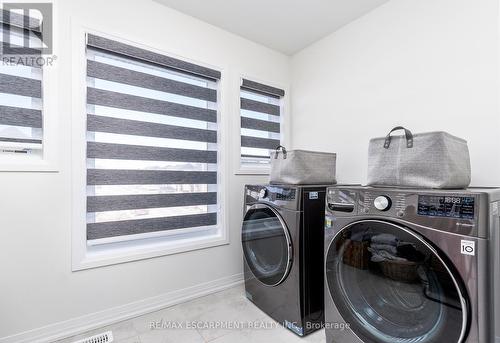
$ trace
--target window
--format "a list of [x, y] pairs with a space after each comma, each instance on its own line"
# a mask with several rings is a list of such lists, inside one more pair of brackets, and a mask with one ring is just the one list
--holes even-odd
[[86, 178], [86, 238], [88, 251], [101, 251], [125, 242], [130, 243], [193, 241], [220, 236], [221, 232], [218, 132], [217, 85], [221, 75], [218, 71], [96, 35], [88, 34], [86, 54], [87, 63]]
[[282, 99], [284, 96], [284, 90], [269, 86], [242, 78], [240, 93], [241, 138], [241, 155], [240, 164], [242, 169], [255, 168], [268, 168], [269, 164], [270, 152], [274, 150], [282, 141]]
[[[26, 154], [42, 156], [43, 126], [42, 114], [43, 110], [42, 95], [42, 68], [34, 63], [37, 57], [41, 57], [41, 51], [28, 46], [41, 46], [41, 35], [40, 22], [35, 18], [25, 17], [17, 12], [0, 9], [0, 54], [2, 58], [0, 65], [0, 156], [5, 157], [9, 155], [17, 157]], [[18, 63], [18, 58], [9, 57], [30, 56], [26, 59], [23, 59], [23, 63]]]

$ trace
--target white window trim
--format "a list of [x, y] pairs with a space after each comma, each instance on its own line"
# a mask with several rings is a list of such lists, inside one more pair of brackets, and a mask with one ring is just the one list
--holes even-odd
[[58, 22], [58, 7], [56, 1], [52, 1], [53, 7], [53, 56], [56, 56], [52, 66], [44, 66], [42, 69], [42, 115], [43, 126], [42, 143], [42, 155], [38, 155], [20, 154], [22, 155], [4, 154], [0, 154], [0, 172], [58, 172], [59, 168], [59, 147], [60, 141], [58, 131], [59, 116], [58, 105], [58, 77], [59, 61], [57, 60], [58, 54], [59, 29]]
[[250, 80], [267, 85], [285, 90], [285, 96], [280, 99], [281, 112], [280, 117], [281, 143], [287, 148], [289, 148], [289, 142], [290, 118], [288, 109], [289, 107], [289, 87], [286, 85], [271, 81], [267, 81], [240, 73], [239, 83], [235, 88], [237, 91], [237, 103], [235, 104], [236, 108], [233, 112], [239, 114], [232, 118], [233, 122], [232, 126], [233, 130], [233, 142], [232, 146], [236, 148], [233, 154], [234, 165], [233, 169], [235, 175], [270, 175], [270, 166], [243, 166], [241, 163], [241, 124], [240, 93], [241, 83], [242, 79]]
[[107, 33], [87, 27], [77, 21], [73, 21], [71, 34], [72, 60], [72, 125], [71, 129], [72, 139], [72, 270], [75, 271], [162, 256], [219, 246], [229, 244], [228, 219], [228, 211], [225, 211], [228, 197], [227, 190], [229, 170], [226, 163], [228, 156], [227, 149], [228, 143], [227, 134], [228, 130], [222, 93], [227, 87], [224, 76], [218, 82], [218, 227], [218, 234], [200, 238], [174, 242], [165, 238], [172, 234], [167, 232], [152, 243], [152, 239], [140, 240], [126, 244], [120, 244], [120, 247], [110, 247], [104, 251], [89, 251], [86, 238], [86, 186], [86, 90], [87, 86], [86, 75], [86, 33], [94, 34], [136, 46], [221, 71], [223, 76], [225, 71], [221, 68], [157, 49], [121, 38], [119, 33], [115, 32]]

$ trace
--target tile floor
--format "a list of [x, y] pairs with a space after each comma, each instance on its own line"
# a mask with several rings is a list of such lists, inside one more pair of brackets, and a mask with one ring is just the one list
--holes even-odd
[[[266, 343], [270, 342], [277, 343], [291, 343], [295, 342], [310, 343], [325, 343], [324, 330], [313, 333], [303, 338], [297, 336], [288, 330], [276, 325], [274, 321], [245, 298], [243, 285], [220, 292], [139, 317], [59, 341], [57, 343], [71, 343], [83, 338], [110, 330], [113, 332], [114, 342], [121, 343], [203, 343], [207, 342], [214, 343], [232, 343], [245, 342]], [[233, 328], [204, 327], [221, 321], [240, 322], [246, 323], [251, 322], [260, 327], [251, 329], [247, 327]], [[184, 328], [165, 328], [168, 322], [175, 326], [179, 322]], [[186, 328], [186, 325], [191, 325], [196, 324], [197, 328]], [[152, 323], [156, 323], [157, 327], [152, 329]]]

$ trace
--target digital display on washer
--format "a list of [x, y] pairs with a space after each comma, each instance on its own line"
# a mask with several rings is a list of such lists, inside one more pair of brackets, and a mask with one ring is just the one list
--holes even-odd
[[296, 194], [296, 190], [294, 189], [285, 188], [277, 187], [269, 187], [269, 190], [276, 196], [270, 197], [274, 200], [290, 201], [295, 200]]
[[420, 215], [468, 219], [474, 219], [475, 211], [475, 201], [474, 197], [446, 196], [440, 196], [420, 195], [418, 198], [418, 214]]

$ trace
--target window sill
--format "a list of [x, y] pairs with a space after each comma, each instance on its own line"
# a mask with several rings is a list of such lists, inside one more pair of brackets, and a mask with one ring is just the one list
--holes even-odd
[[58, 172], [58, 168], [56, 162], [52, 160], [43, 159], [42, 157], [38, 156], [10, 156], [6, 155], [4, 156], [0, 156], [0, 172]]
[[169, 255], [208, 248], [229, 244], [229, 240], [222, 232], [196, 238], [170, 240], [154, 238], [150, 240], [132, 241], [127, 244], [123, 244], [119, 247], [115, 246], [96, 250], [88, 248], [83, 258], [74, 258], [72, 265], [72, 272], [83, 270], [111, 265], [141, 260], [156, 257]]
[[235, 171], [235, 175], [267, 175], [267, 177], [270, 173], [270, 168], [269, 166], [263, 167], [255, 167], [251, 166], [245, 167], [241, 166]]

